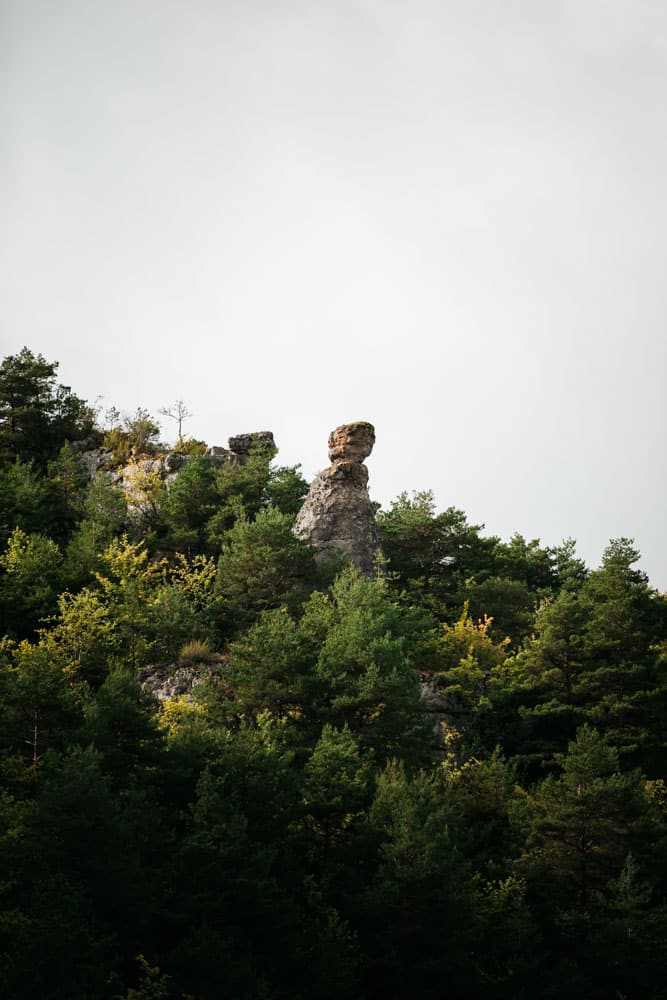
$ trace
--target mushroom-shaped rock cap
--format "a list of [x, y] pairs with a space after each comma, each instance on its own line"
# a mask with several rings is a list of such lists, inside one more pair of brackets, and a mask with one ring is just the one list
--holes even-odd
[[371, 454], [375, 440], [375, 431], [372, 424], [361, 421], [338, 426], [330, 435], [328, 442], [329, 458], [332, 463], [336, 463], [345, 461], [361, 463]]

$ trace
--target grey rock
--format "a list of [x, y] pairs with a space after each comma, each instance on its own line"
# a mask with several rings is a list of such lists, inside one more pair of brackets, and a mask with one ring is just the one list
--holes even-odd
[[375, 518], [375, 508], [367, 492], [368, 471], [362, 460], [371, 453], [375, 437], [374, 429], [371, 424], [359, 422], [338, 427], [329, 437], [329, 446], [332, 465], [318, 474], [311, 485], [309, 493], [296, 519], [294, 530], [296, 536], [307, 541], [316, 550], [316, 561], [321, 564], [335, 553], [341, 553], [365, 575], [374, 575], [379, 542]]
[[101, 434], [94, 434], [84, 439], [72, 442], [71, 442], [70, 446], [73, 453], [78, 454], [93, 450], [94, 450], [99, 443], [101, 438]]
[[273, 433], [269, 431], [257, 432], [242, 434], [230, 437], [228, 442], [230, 451], [238, 456], [249, 456], [251, 449], [254, 444], [260, 444], [265, 445], [276, 451], [276, 448]]
[[218, 446], [210, 446], [204, 454], [210, 463], [216, 468], [220, 468], [226, 464], [233, 460], [233, 455], [228, 449]]
[[128, 464], [123, 470], [123, 478], [131, 477], [140, 473], [156, 473], [161, 476], [165, 473], [165, 463], [163, 458], [145, 458]]
[[164, 458], [164, 467], [165, 471], [168, 475], [178, 471], [188, 462], [192, 456], [177, 452], [169, 452]]
[[113, 460], [113, 453], [105, 449], [99, 448], [85, 451], [81, 454], [80, 458], [90, 478], [93, 479], [98, 472], [108, 466]]
[[204, 668], [200, 665], [179, 666], [175, 664], [159, 664], [146, 666], [139, 673], [139, 681], [142, 687], [149, 692], [160, 702], [172, 700], [183, 695], [191, 695], [194, 688], [205, 680]]
[[424, 673], [420, 675], [420, 694], [425, 708], [429, 711], [444, 716], [448, 714], [450, 710], [450, 706], [444, 694], [439, 686], [438, 676]]

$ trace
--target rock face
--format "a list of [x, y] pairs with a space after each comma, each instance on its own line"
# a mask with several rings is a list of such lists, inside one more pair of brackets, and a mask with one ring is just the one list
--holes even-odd
[[316, 560], [321, 563], [336, 552], [342, 553], [363, 573], [372, 576], [378, 547], [378, 538], [374, 508], [367, 491], [368, 471], [363, 461], [371, 453], [375, 439], [375, 431], [371, 424], [363, 421], [339, 426], [329, 436], [329, 456], [332, 464], [316, 476], [295, 522], [294, 533], [316, 548]]

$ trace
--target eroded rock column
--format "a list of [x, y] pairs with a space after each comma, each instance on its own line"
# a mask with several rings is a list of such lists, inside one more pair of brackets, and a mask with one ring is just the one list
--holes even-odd
[[335, 552], [342, 552], [362, 573], [373, 575], [378, 545], [378, 538], [374, 508], [368, 493], [368, 470], [363, 460], [371, 454], [375, 439], [375, 431], [370, 423], [357, 422], [342, 425], [331, 432], [328, 443], [331, 465], [316, 476], [295, 522], [294, 533], [315, 547], [317, 561], [322, 563]]

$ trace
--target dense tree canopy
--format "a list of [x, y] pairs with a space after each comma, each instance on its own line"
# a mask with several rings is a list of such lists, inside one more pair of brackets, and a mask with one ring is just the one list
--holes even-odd
[[[248, 461], [215, 468], [179, 430], [180, 469], [166, 482], [147, 461], [160, 456], [157, 425], [141, 406], [130, 419], [115, 415], [105, 433], [112, 462], [136, 460], [132, 492], [116, 484], [113, 466], [89, 476], [76, 443], [103, 441], [88, 405], [56, 382], [57, 366], [25, 349], [0, 365], [0, 994], [18, 1000], [100, 1000], [258, 998], [574, 998], [663, 998], [667, 944], [667, 602], [635, 567], [639, 555], [629, 539], [612, 540], [597, 569], [586, 568], [570, 540], [553, 549], [517, 534], [507, 542], [487, 535], [453, 507], [439, 512], [431, 493], [403, 494], [377, 518], [386, 571], [370, 580], [344, 564], [318, 569], [309, 548], [291, 530], [307, 488], [298, 468], [277, 466], [273, 449], [255, 448]], [[147, 682], [157, 671], [165, 680], [160, 701]]]
[[90, 434], [94, 425], [94, 414], [91, 407], [72, 393], [71, 388], [56, 383], [58, 364], [47, 362], [42, 355], [35, 355], [25, 346], [17, 355], [6, 357], [0, 365], [0, 459], [5, 466], [16, 459], [32, 459], [40, 467], [57, 454], [59, 449], [66, 441], [78, 440]]

